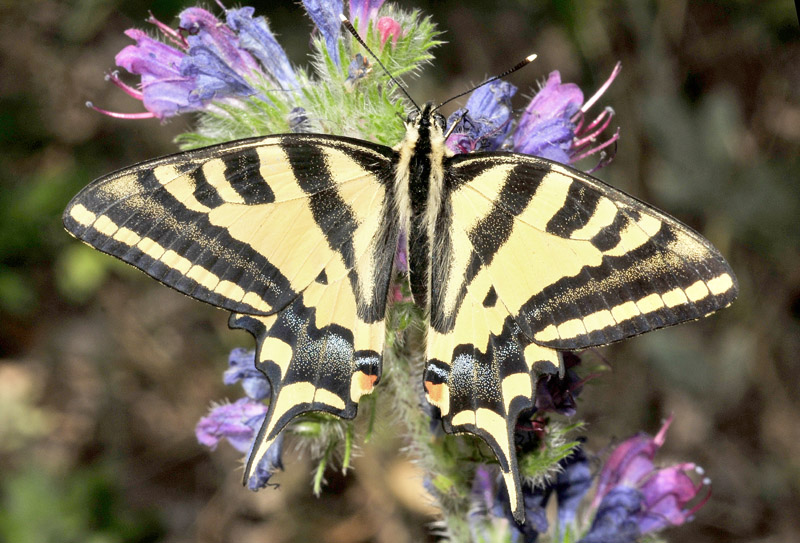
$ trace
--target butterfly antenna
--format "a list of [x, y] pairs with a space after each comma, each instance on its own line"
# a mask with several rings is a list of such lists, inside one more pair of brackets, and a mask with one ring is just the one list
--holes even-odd
[[492, 82], [507, 76], [526, 66], [538, 57], [536, 54], [532, 54], [527, 57], [511, 68], [500, 74], [490, 78], [475, 86], [463, 92], [444, 101], [434, 108], [433, 111], [437, 110], [446, 104], [474, 91]]
[[380, 66], [389, 77], [414, 106], [420, 112], [420, 108], [404, 87], [391, 73], [366, 44], [364, 40], [360, 36], [357, 31], [349, 20], [344, 14], [340, 14], [340, 20], [347, 30], [353, 35], [356, 40], [366, 51]]

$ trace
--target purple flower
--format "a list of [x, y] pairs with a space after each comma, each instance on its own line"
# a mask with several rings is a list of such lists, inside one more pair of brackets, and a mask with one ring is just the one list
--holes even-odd
[[642, 495], [632, 488], [624, 487], [616, 487], [604, 498], [597, 510], [589, 532], [578, 543], [635, 543], [640, 537], [642, 533], [636, 519], [641, 510]]
[[535, 397], [535, 407], [537, 413], [554, 412], [570, 417], [576, 414], [576, 398], [582, 390], [584, 384], [596, 375], [590, 375], [585, 378], [580, 378], [573, 368], [579, 365], [581, 361], [577, 355], [571, 352], [564, 352], [563, 357], [565, 372], [563, 379], [555, 374], [548, 374], [541, 377], [537, 384], [537, 391]]
[[283, 89], [297, 88], [299, 84], [294, 71], [283, 48], [278, 43], [263, 17], [253, 17], [254, 7], [245, 7], [238, 9], [231, 9], [226, 11], [226, 24], [238, 34], [238, 46], [247, 51], [257, 58], [276, 84]]
[[[561, 83], [560, 72], [552, 71], [545, 84], [533, 98], [522, 114], [512, 139], [514, 151], [538, 156], [567, 164], [573, 163], [602, 150], [614, 143], [619, 137], [619, 131], [602, 143], [596, 146], [597, 137], [609, 126], [614, 113], [611, 108], [607, 108], [591, 122], [584, 126], [584, 115], [596, 102], [608, 88], [619, 73], [620, 67], [618, 63], [607, 80], [589, 100], [585, 101], [581, 89], [573, 83]], [[603, 159], [596, 169], [607, 163], [607, 159]]]
[[220, 62], [228, 66], [230, 70], [242, 75], [247, 75], [261, 71], [254, 58], [246, 51], [238, 46], [237, 34], [228, 26], [224, 24], [215, 16], [205, 9], [193, 7], [185, 10], [179, 14], [180, 28], [186, 32], [190, 56], [192, 49], [197, 47], [206, 49], [219, 58]]
[[130, 29], [125, 33], [137, 43], [124, 48], [116, 57], [116, 64], [135, 75], [141, 76], [141, 86], [138, 90], [123, 83], [115, 72], [108, 78], [131, 96], [142, 101], [147, 112], [134, 114], [115, 113], [89, 105], [100, 112], [116, 117], [130, 119], [154, 117], [162, 120], [175, 115], [204, 108], [211, 101], [235, 96], [247, 97], [258, 93], [247, 80], [251, 77], [265, 74], [248, 51], [238, 46], [240, 39], [232, 29], [222, 23], [212, 13], [199, 8], [190, 8], [180, 13], [180, 28], [187, 36], [152, 17], [148, 21], [159, 29], [162, 37], [172, 42], [174, 47], [152, 38], [139, 29]]
[[263, 403], [254, 401], [247, 398], [241, 398], [235, 402], [221, 405], [212, 408], [208, 415], [200, 419], [196, 427], [196, 435], [199, 442], [213, 450], [222, 439], [226, 439], [234, 448], [243, 453], [249, 450], [253, 442], [255, 433], [263, 421], [268, 409]]
[[284, 434], [282, 431], [275, 439], [268, 449], [266, 453], [259, 462], [253, 474], [248, 481], [247, 485], [250, 490], [256, 491], [269, 485], [270, 478], [276, 471], [283, 470], [282, 458], [283, 448]]
[[[666, 432], [673, 420], [670, 416], [654, 438], [642, 433], [625, 441], [614, 450], [599, 475], [597, 491], [591, 506], [599, 512], [604, 509], [606, 500], [618, 500], [622, 489], [635, 491], [639, 496], [640, 507], [630, 514], [642, 534], [655, 532], [667, 527], [683, 524], [710, 498], [710, 482], [705, 478], [696, 484], [689, 473], [703, 474], [702, 469], [691, 463], [684, 463], [661, 469], [655, 468], [653, 462], [655, 455], [664, 443]], [[699, 495], [704, 490], [704, 496]]]
[[575, 125], [570, 119], [578, 112], [583, 102], [583, 93], [577, 85], [572, 83], [562, 84], [559, 72], [554, 70], [549, 76], [546, 83], [530, 102], [521, 117], [513, 138], [514, 148], [518, 152], [534, 155], [564, 163], [570, 163], [569, 152], [573, 141]]
[[576, 446], [570, 456], [560, 461], [559, 465], [562, 469], [557, 475], [552, 487], [556, 494], [558, 505], [558, 519], [559, 533], [563, 534], [568, 526], [575, 521], [578, 508], [583, 498], [593, 484], [593, 480], [587, 457], [582, 446]]
[[[141, 76], [141, 90], [134, 89], [124, 84], [114, 72], [108, 79], [134, 97], [142, 101], [149, 114], [139, 114], [132, 118], [155, 117], [162, 119], [195, 109], [195, 105], [190, 104], [189, 96], [194, 88], [194, 78], [184, 76], [179, 69], [186, 53], [151, 38], [141, 30], [129, 29], [124, 34], [135, 40], [137, 44], [127, 46], [118, 53], [115, 59], [116, 64], [131, 73]], [[115, 114], [127, 119], [126, 114]], [[113, 113], [100, 110], [105, 113]]]
[[376, 21], [377, 13], [385, 0], [349, 0], [349, 12], [350, 16], [357, 28], [360, 35], [364, 36], [367, 30], [369, 20]]
[[341, 26], [340, 16], [343, 12], [342, 0], [302, 0], [305, 8], [310, 17], [320, 31], [326, 44], [327, 49], [333, 63], [337, 66], [341, 66], [338, 46]]
[[200, 107], [210, 101], [233, 95], [247, 97], [258, 93], [245, 78], [261, 72], [256, 60], [246, 51], [238, 47], [238, 38], [231, 28], [223, 24], [212, 13], [200, 8], [189, 8], [180, 13], [180, 28], [188, 33], [187, 41], [189, 45], [188, 53], [183, 59], [181, 65], [181, 75], [194, 77], [195, 87], [190, 95], [190, 101], [198, 102]]
[[477, 541], [487, 540], [486, 528], [491, 517], [506, 519], [511, 530], [511, 542], [535, 543], [539, 534], [547, 532], [548, 524], [545, 508], [551, 490], [527, 485], [523, 486], [523, 496], [526, 519], [525, 524], [519, 525], [514, 519], [508, 505], [509, 501], [506, 485], [501, 481], [499, 476], [493, 476], [485, 466], [479, 465], [476, 470], [472, 485], [471, 496], [473, 505], [468, 520], [473, 537]]
[[[241, 398], [235, 402], [214, 407], [206, 417], [201, 418], [196, 427], [196, 435], [199, 443], [208, 447], [213, 450], [221, 440], [226, 439], [234, 448], [243, 453], [248, 453], [254, 444], [254, 438], [266, 415], [268, 408], [262, 403], [253, 401], [248, 398]], [[270, 446], [267, 452], [258, 465], [254, 473], [248, 481], [248, 488], [254, 491], [267, 486], [272, 475], [278, 470], [282, 470], [283, 434], [282, 432]]]
[[500, 148], [510, 132], [512, 127], [512, 117], [511, 98], [516, 92], [517, 88], [512, 84], [502, 81], [496, 81], [478, 88], [470, 96], [465, 107], [453, 113], [448, 120], [449, 125], [456, 122], [460, 122], [462, 128], [448, 137], [447, 144], [450, 149], [458, 153], [466, 153], [479, 150], [486, 151], [496, 150]]
[[226, 385], [232, 385], [240, 381], [247, 396], [253, 400], [260, 401], [269, 397], [271, 393], [270, 385], [264, 374], [255, 367], [255, 351], [238, 348], [232, 351], [229, 356], [229, 369], [224, 372], [223, 381]]

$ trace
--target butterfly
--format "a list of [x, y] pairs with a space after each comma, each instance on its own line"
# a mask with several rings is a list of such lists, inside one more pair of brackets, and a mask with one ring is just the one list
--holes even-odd
[[519, 414], [533, 405], [538, 376], [564, 370], [562, 352], [604, 345], [656, 329], [703, 317], [730, 304], [738, 294], [735, 276], [723, 257], [706, 239], [672, 217], [578, 170], [549, 160], [510, 152], [482, 152], [455, 155], [445, 146], [446, 120], [429, 102], [407, 117], [405, 138], [394, 148], [342, 136], [290, 133], [235, 141], [146, 161], [95, 180], [74, 197], [64, 212], [64, 226], [75, 237], [136, 267], [177, 291], [231, 312], [230, 326], [248, 330], [257, 339], [256, 364], [272, 384], [271, 404], [244, 471], [246, 481], [279, 433], [293, 418], [313, 410], [353, 419], [359, 400], [380, 382], [390, 284], [398, 268], [398, 254], [406, 256], [412, 300], [423, 309], [427, 326], [423, 383], [428, 402], [439, 408], [446, 432], [476, 434], [490, 446], [500, 466], [515, 519], [524, 523], [524, 508], [513, 433]]

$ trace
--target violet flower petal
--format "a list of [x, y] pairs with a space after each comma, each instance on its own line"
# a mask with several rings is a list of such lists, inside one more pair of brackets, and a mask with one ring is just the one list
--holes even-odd
[[338, 46], [341, 26], [340, 16], [343, 12], [342, 0], [302, 0], [305, 8], [310, 17], [320, 31], [326, 44], [329, 55], [336, 66], [341, 66]]
[[637, 490], [627, 487], [616, 487], [604, 497], [597, 511], [589, 532], [577, 543], [635, 543], [641, 534], [637, 520], [642, 504], [642, 495]]
[[253, 17], [254, 7], [243, 7], [239, 9], [231, 9], [226, 11], [226, 21], [229, 27], [237, 32], [239, 47], [249, 52], [259, 60], [262, 65], [273, 78], [280, 88], [285, 89], [298, 88], [299, 84], [294, 71], [284, 50], [277, 41], [274, 35], [269, 28], [267, 21], [262, 17]]
[[703, 486], [695, 483], [687, 472], [695, 470], [696, 466], [690, 463], [685, 463], [658, 470], [645, 483], [640, 489], [643, 495], [646, 506], [640, 525], [642, 533], [654, 532], [670, 526], [681, 525], [689, 519], [693, 512], [685, 508], [686, 504], [693, 500]]
[[261, 425], [266, 415], [268, 407], [262, 403], [253, 401], [248, 398], [242, 398], [233, 403], [221, 405], [213, 408], [208, 415], [200, 419], [195, 430], [198, 441], [213, 450], [222, 439], [227, 439], [234, 448], [241, 452], [245, 452], [249, 450], [252, 444], [256, 431]]
[[260, 401], [269, 397], [271, 393], [271, 388], [268, 380], [263, 373], [256, 368], [255, 363], [255, 355], [254, 351], [240, 348], [232, 351], [229, 356], [229, 368], [225, 372], [223, 376], [223, 382], [227, 385], [232, 385], [240, 381], [243, 389], [247, 396], [253, 400]]
[[514, 149], [525, 154], [532, 154], [561, 162], [569, 162], [568, 152], [573, 140], [575, 125], [570, 119], [580, 108], [583, 102], [583, 94], [579, 87], [572, 83], [562, 84], [559, 71], [553, 71], [540, 91], [534, 96], [521, 117], [513, 137]]
[[656, 453], [663, 444], [665, 439], [665, 434], [672, 420], [671, 416], [664, 424], [658, 433], [654, 438], [642, 432], [626, 440], [614, 450], [604, 465], [598, 478], [597, 490], [591, 506], [596, 507], [605, 495], [614, 487], [623, 483], [629, 486], [638, 486], [638, 482], [653, 470], [653, 459]]
[[195, 7], [186, 9], [179, 15], [180, 27], [188, 32], [187, 40], [190, 50], [195, 47], [205, 47], [209, 49], [234, 71], [242, 76], [247, 76], [261, 71], [258, 64], [248, 52], [238, 46], [238, 38], [231, 28], [224, 24], [211, 13], [204, 9]]
[[247, 482], [249, 490], [256, 491], [269, 485], [269, 481], [271, 477], [276, 471], [283, 470], [282, 458], [284, 437], [284, 433], [280, 432], [259, 462], [254, 473]]
[[376, 20], [377, 12], [383, 4], [385, 0], [349, 0], [349, 10], [350, 18], [357, 26], [359, 34], [364, 37], [368, 27], [368, 20]]
[[151, 38], [143, 31], [136, 29], [128, 29], [125, 34], [136, 41], [136, 45], [125, 46], [115, 57], [116, 64], [131, 73], [141, 77], [141, 92], [144, 107], [161, 120], [165, 118], [197, 108], [190, 101], [190, 94], [195, 88], [194, 78], [183, 76], [180, 72], [180, 64], [185, 57], [185, 53]]

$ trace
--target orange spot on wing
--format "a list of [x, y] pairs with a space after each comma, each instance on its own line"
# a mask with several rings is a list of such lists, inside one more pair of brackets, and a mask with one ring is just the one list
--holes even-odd
[[429, 381], [425, 381], [424, 384], [429, 400], [432, 404], [437, 405], [442, 399], [442, 384], [435, 384]]
[[377, 379], [377, 375], [371, 375], [361, 372], [360, 371], [358, 377], [359, 381], [359, 385], [362, 390], [369, 391], [373, 389]]

